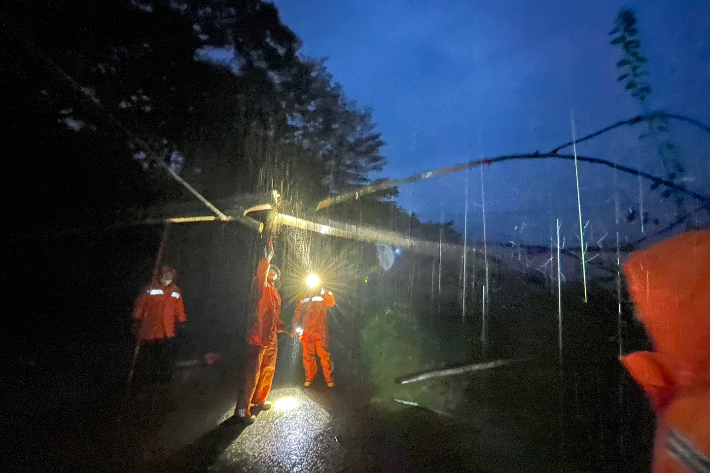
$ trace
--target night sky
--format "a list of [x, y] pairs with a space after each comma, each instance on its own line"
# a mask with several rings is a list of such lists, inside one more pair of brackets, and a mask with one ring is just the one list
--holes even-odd
[[[572, 139], [572, 120], [577, 138], [621, 120], [656, 109], [685, 115], [710, 124], [710, 7], [705, 0], [678, 2], [655, 0], [634, 4], [617, 1], [585, 2], [499, 0], [430, 2], [398, 0], [364, 1], [276, 0], [283, 21], [303, 40], [302, 52], [309, 57], [328, 57], [327, 66], [348, 97], [369, 108], [387, 144], [383, 151], [388, 163], [380, 177], [401, 177], [483, 157], [548, 150]], [[573, 164], [556, 162], [511, 163], [485, 168], [483, 178], [486, 210], [489, 214], [489, 230], [505, 239], [525, 225], [546, 235], [550, 220], [561, 218], [571, 233], [577, 207]], [[579, 167], [583, 213], [603, 227], [641, 201], [664, 220], [672, 220], [675, 211], [652, 195], [634, 179], [584, 165]], [[467, 178], [470, 218], [481, 210], [481, 172], [477, 170], [400, 188], [399, 203], [426, 219], [463, 221]], [[643, 106], [616, 81], [621, 50], [609, 44], [614, 20], [622, 8], [632, 8], [638, 19], [642, 53], [648, 60], [647, 69], [653, 92]], [[578, 148], [580, 154], [599, 157], [663, 176], [664, 170], [651, 144], [637, 138], [648, 129], [621, 130]], [[672, 138], [684, 152], [685, 185], [697, 191], [708, 194], [710, 136], [682, 124], [672, 126]], [[636, 226], [621, 230], [629, 236], [649, 229]]]

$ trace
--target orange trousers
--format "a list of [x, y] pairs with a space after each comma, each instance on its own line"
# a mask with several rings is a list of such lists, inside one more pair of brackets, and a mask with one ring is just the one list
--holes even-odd
[[323, 370], [323, 374], [326, 382], [333, 382], [332, 373], [333, 371], [332, 366], [331, 355], [328, 349], [328, 344], [327, 339], [320, 337], [311, 335], [301, 339], [303, 351], [303, 360], [306, 376], [306, 381], [312, 381], [316, 378], [318, 370], [315, 355], [317, 353]]
[[264, 403], [271, 389], [274, 374], [278, 348], [278, 340], [275, 332], [273, 333], [269, 341], [269, 345], [265, 347], [249, 344], [247, 347], [246, 359], [244, 365], [244, 380], [237, 399], [237, 409], [243, 408], [249, 410], [251, 404], [259, 405]]

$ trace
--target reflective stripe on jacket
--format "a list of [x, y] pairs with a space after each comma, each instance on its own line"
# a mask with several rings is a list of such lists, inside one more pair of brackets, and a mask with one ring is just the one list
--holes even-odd
[[710, 473], [710, 231], [697, 231], [671, 238], [652, 247], [632, 254], [624, 265], [624, 272], [627, 277], [629, 292], [638, 318], [644, 325], [653, 342], [654, 352], [637, 352], [624, 356], [621, 361], [634, 379], [648, 395], [658, 415], [653, 464], [653, 473], [690, 472]]
[[139, 336], [143, 340], [160, 340], [166, 338], [171, 338], [175, 336], [175, 322], [186, 323], [186, 316], [181, 292], [173, 282], [167, 286], [160, 284], [154, 284], [145, 289], [137, 301], [133, 316], [137, 320], [141, 320]]
[[335, 306], [335, 299], [333, 294], [329, 291], [322, 290], [320, 295], [308, 294], [298, 302], [295, 311], [293, 322], [294, 327], [301, 325], [303, 332], [300, 338], [317, 337], [328, 339], [327, 308]]

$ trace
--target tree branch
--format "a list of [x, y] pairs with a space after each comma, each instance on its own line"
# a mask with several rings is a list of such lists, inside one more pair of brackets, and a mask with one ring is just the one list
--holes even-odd
[[698, 207], [692, 211], [681, 216], [664, 228], [652, 234], [643, 237], [633, 242], [627, 243], [620, 247], [620, 251], [633, 251], [640, 244], [647, 240], [670, 231], [687, 220], [692, 215], [702, 210], [706, 209], [710, 210], [710, 204], [706, 204]]
[[341, 202], [353, 199], [382, 190], [431, 178], [454, 173], [481, 166], [508, 161], [536, 159], [551, 159], [574, 160], [607, 166], [625, 173], [643, 178], [693, 197], [707, 204], [710, 203], [710, 197], [700, 194], [674, 182], [654, 176], [648, 173], [629, 167], [617, 164], [607, 160], [591, 157], [568, 155], [562, 155], [551, 152], [544, 154], [524, 154], [508, 155], [491, 158], [485, 158], [443, 168], [429, 172], [410, 176], [403, 178], [385, 180], [378, 184], [364, 187], [354, 191], [320, 201], [316, 210], [320, 210]]
[[654, 112], [646, 115], [640, 115], [627, 120], [623, 120], [574, 141], [569, 142], [559, 146], [550, 151], [550, 154], [555, 154], [559, 151], [574, 144], [578, 144], [601, 135], [621, 126], [630, 125], [634, 125], [644, 121], [648, 121], [654, 118], [661, 117], [683, 121], [690, 123], [707, 132], [710, 133], [710, 127], [697, 120], [685, 116], [674, 114], [668, 114], [664, 112]]

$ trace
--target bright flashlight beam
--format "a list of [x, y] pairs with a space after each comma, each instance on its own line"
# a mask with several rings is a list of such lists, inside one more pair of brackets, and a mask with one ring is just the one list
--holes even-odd
[[[274, 218], [275, 223], [305, 230], [338, 237], [373, 243], [387, 243], [397, 247], [402, 253], [402, 247], [420, 254], [426, 254], [436, 256], [459, 257], [464, 249], [463, 245], [430, 241], [404, 236], [396, 232], [378, 229], [373, 227], [359, 226], [328, 220], [328, 225], [275, 212]], [[107, 228], [117, 228], [130, 225], [156, 224], [168, 221], [172, 223], [184, 223], [216, 221], [216, 216], [197, 216], [195, 217], [176, 217], [168, 219], [150, 219], [138, 222], [115, 225]], [[264, 229], [262, 223], [250, 218], [233, 215], [228, 215], [229, 221], [237, 221], [251, 227], [260, 232]], [[465, 249], [466, 251], [483, 253], [483, 249], [469, 244]], [[88, 229], [72, 229], [61, 234], [70, 234], [91, 231]], [[574, 256], [578, 250], [566, 249], [561, 249], [561, 253]], [[600, 264], [590, 263], [592, 259], [586, 261], [605, 271], [616, 272]], [[528, 246], [532, 251], [543, 251], [544, 247]], [[501, 246], [502, 251], [509, 251], [507, 244]], [[549, 252], [549, 247], [545, 250]], [[585, 253], [591, 250], [587, 249]]]
[[295, 409], [298, 405], [298, 401], [295, 397], [291, 396], [287, 396], [279, 399], [275, 401], [275, 408], [280, 411], [287, 411]]
[[[363, 226], [357, 226], [330, 220], [325, 224], [280, 213], [276, 213], [275, 223], [332, 236], [374, 243], [388, 243], [394, 246], [414, 249], [421, 253], [429, 253], [433, 255], [439, 255], [441, 245], [440, 242], [431, 242], [406, 236], [396, 232]], [[462, 246], [443, 243], [443, 250], [450, 248], [460, 256]], [[469, 247], [468, 251], [479, 251], [474, 248]]]
[[306, 279], [306, 282], [308, 286], [312, 288], [316, 288], [320, 283], [320, 280], [318, 276], [314, 274], [310, 274]]
[[299, 327], [300, 328], [296, 328], [296, 333], [301, 334], [303, 333], [303, 329]]
[[[464, 250], [469, 252], [478, 253], [484, 253], [482, 246], [469, 245], [465, 247], [460, 244], [429, 241], [402, 235], [396, 232], [378, 229], [373, 227], [359, 226], [328, 220], [328, 225], [276, 212], [275, 223], [332, 236], [374, 243], [387, 243], [399, 248], [402, 253], [404, 248], [420, 254], [426, 254], [439, 257], [445, 255], [449, 258], [459, 258]], [[528, 246], [531, 250], [540, 251], [549, 251], [549, 247], [538, 247]], [[574, 256], [578, 250], [562, 249], [562, 253]], [[593, 263], [597, 268], [610, 272], [616, 271], [599, 264]], [[500, 251], [505, 252], [510, 248], [505, 245], [500, 245]], [[491, 244], [489, 241], [488, 246], [489, 255], [491, 250]], [[587, 263], [593, 260], [588, 258]]]

